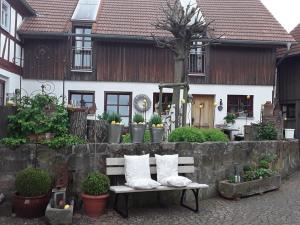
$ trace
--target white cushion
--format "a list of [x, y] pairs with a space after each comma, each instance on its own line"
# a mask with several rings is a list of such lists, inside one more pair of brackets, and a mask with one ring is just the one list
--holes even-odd
[[166, 186], [177, 187], [185, 187], [191, 184], [192, 182], [191, 180], [185, 177], [181, 176], [172, 176], [164, 178], [162, 182], [166, 184]]
[[168, 185], [164, 181], [165, 178], [173, 176], [178, 176], [178, 154], [172, 155], [163, 155], [163, 156], [155, 154], [156, 163], [157, 171], [157, 181], [163, 185]]
[[149, 158], [149, 154], [145, 154], [147, 155], [135, 156], [128, 156], [126, 155], [124, 156], [125, 160], [125, 177], [126, 181], [125, 185], [126, 185], [133, 188], [140, 189], [151, 189], [156, 187], [160, 185], [159, 183], [151, 179], [150, 169]]
[[135, 180], [131, 180], [131, 181], [126, 183], [125, 185], [126, 185], [135, 189], [153, 189], [159, 187], [157, 186], [161, 186], [159, 185], [161, 184], [156, 181], [152, 179], [137, 179]]

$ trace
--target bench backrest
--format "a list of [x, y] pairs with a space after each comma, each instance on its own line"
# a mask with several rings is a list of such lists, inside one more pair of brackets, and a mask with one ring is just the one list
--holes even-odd
[[[107, 158], [106, 161], [106, 174], [109, 175], [124, 175], [125, 173], [124, 165], [125, 159], [123, 158]], [[178, 172], [181, 174], [194, 173], [195, 168], [194, 167], [194, 158], [192, 157], [179, 157], [178, 160]], [[155, 157], [150, 157], [149, 164], [150, 162], [150, 168], [151, 174], [155, 174], [157, 173], [156, 168], [156, 162]]]

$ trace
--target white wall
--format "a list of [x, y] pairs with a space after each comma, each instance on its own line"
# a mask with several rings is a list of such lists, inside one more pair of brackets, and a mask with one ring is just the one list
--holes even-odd
[[15, 93], [15, 89], [19, 89], [20, 85], [20, 76], [16, 74], [12, 73], [0, 68], [0, 79], [5, 81], [5, 94], [10, 93]]
[[[272, 86], [235, 85], [190, 85], [190, 94], [215, 95], [215, 101], [219, 104], [221, 98], [223, 102], [223, 110], [219, 112], [216, 106], [215, 113], [215, 124], [220, 124], [225, 123], [223, 119], [227, 113], [227, 95], [253, 95], [254, 97], [253, 101], [254, 107], [253, 118], [247, 118], [247, 123], [256, 122], [260, 122], [260, 115], [261, 105], [268, 101], [272, 101]], [[95, 82], [73, 81], [65, 81], [65, 95], [67, 99], [69, 89], [70, 90], [95, 91], [95, 101], [98, 109], [96, 113], [101, 114], [104, 109], [104, 92], [107, 91], [132, 92], [133, 100], [136, 95], [143, 94], [148, 95], [152, 102], [154, 92], [159, 92], [158, 84], [146, 83], [109, 82]], [[56, 96], [61, 97], [63, 92], [63, 81], [48, 81], [26, 80], [22, 80], [22, 87], [27, 93], [28, 96], [41, 90], [41, 85], [45, 83], [49, 91], [55, 93]], [[240, 132], [243, 132], [243, 127], [246, 123], [246, 118], [236, 119], [235, 128], [240, 129]], [[152, 114], [152, 107], [147, 113], [147, 118], [149, 118]], [[191, 111], [189, 106], [188, 109], [188, 115], [191, 116]], [[171, 92], [171, 89], [166, 89], [166, 92]], [[25, 94], [24, 90], [22, 94]], [[135, 111], [133, 108], [133, 114]]]

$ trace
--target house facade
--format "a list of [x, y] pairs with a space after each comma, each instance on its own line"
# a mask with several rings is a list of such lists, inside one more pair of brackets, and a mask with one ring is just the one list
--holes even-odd
[[20, 37], [17, 32], [18, 29], [21, 25], [24, 19], [24, 18], [35, 15], [33, 9], [24, 1], [4, 0], [0, 1], [1, 6], [0, 35], [0, 106], [4, 105], [8, 96], [14, 93], [19, 87], [22, 72], [24, 53], [22, 46], [22, 42]]
[[[153, 25], [159, 18], [163, 18], [162, 7], [165, 1], [161, 0], [148, 1], [134, 0], [92, 0], [88, 2], [84, 0], [63, 0], [64, 4], [57, 0], [46, 1], [27, 0], [37, 15], [27, 17], [17, 31], [21, 38], [24, 49], [24, 66], [22, 72], [21, 86], [22, 94], [29, 95], [40, 89], [42, 83], [47, 91], [64, 98], [68, 103], [89, 106], [96, 104], [98, 113], [114, 111], [120, 113], [125, 124], [129, 123], [133, 115], [138, 109], [140, 95], [147, 99], [149, 108], [146, 114], [147, 119], [151, 116], [158, 101], [159, 83], [173, 83], [174, 63], [172, 52], [157, 47], [151, 36], [169, 36], [170, 34], [155, 30]], [[272, 101], [276, 69], [276, 48], [283, 47], [294, 40], [279, 24], [259, 0], [231, 1], [204, 0], [197, 2], [206, 21], [211, 21], [212, 32], [206, 35], [216, 41], [205, 46], [197, 45], [191, 50], [189, 64], [189, 77], [191, 102], [188, 106], [188, 123], [201, 127], [212, 127], [223, 122], [223, 118], [229, 113], [235, 113], [238, 117], [235, 127], [242, 132], [243, 124], [260, 121], [261, 105], [268, 101]], [[166, 90], [163, 95], [163, 109], [167, 111], [171, 101], [171, 90]]]
[[278, 56], [278, 67], [279, 99], [281, 106], [283, 114], [284, 119], [284, 127], [287, 128], [295, 129], [295, 137], [300, 139], [300, 93], [299, 89], [300, 81], [300, 24], [289, 33], [293, 36], [297, 43], [293, 45], [289, 51], [279, 51]]

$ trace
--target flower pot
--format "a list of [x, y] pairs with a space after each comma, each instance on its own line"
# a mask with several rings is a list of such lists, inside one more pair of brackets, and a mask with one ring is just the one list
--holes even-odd
[[285, 129], [285, 139], [294, 139], [294, 135], [295, 129]]
[[146, 126], [145, 124], [131, 124], [130, 131], [132, 143], [143, 143], [144, 141], [144, 137]]
[[50, 199], [50, 194], [33, 197], [25, 197], [21, 196], [16, 193], [15, 193], [13, 197], [13, 201], [12, 204], [13, 210], [16, 214], [17, 217], [28, 218], [36, 218], [44, 216], [47, 205]]
[[98, 196], [95, 196], [84, 194], [81, 195], [83, 202], [83, 207], [85, 212], [87, 216], [92, 217], [97, 217], [102, 216], [106, 207], [109, 196], [109, 194], [102, 195]]
[[108, 132], [109, 134], [109, 138], [108, 142], [111, 143], [120, 143], [122, 131], [123, 129], [123, 125], [115, 124], [111, 124], [110, 123]]
[[73, 210], [73, 205], [70, 205], [69, 208], [65, 209], [63, 209], [53, 208], [50, 203], [49, 203], [46, 209], [45, 216], [46, 217], [48, 222], [52, 225], [64, 224], [65, 225], [72, 224]]
[[159, 143], [163, 140], [164, 132], [164, 128], [156, 128], [152, 127], [150, 130], [151, 138], [152, 143]]

